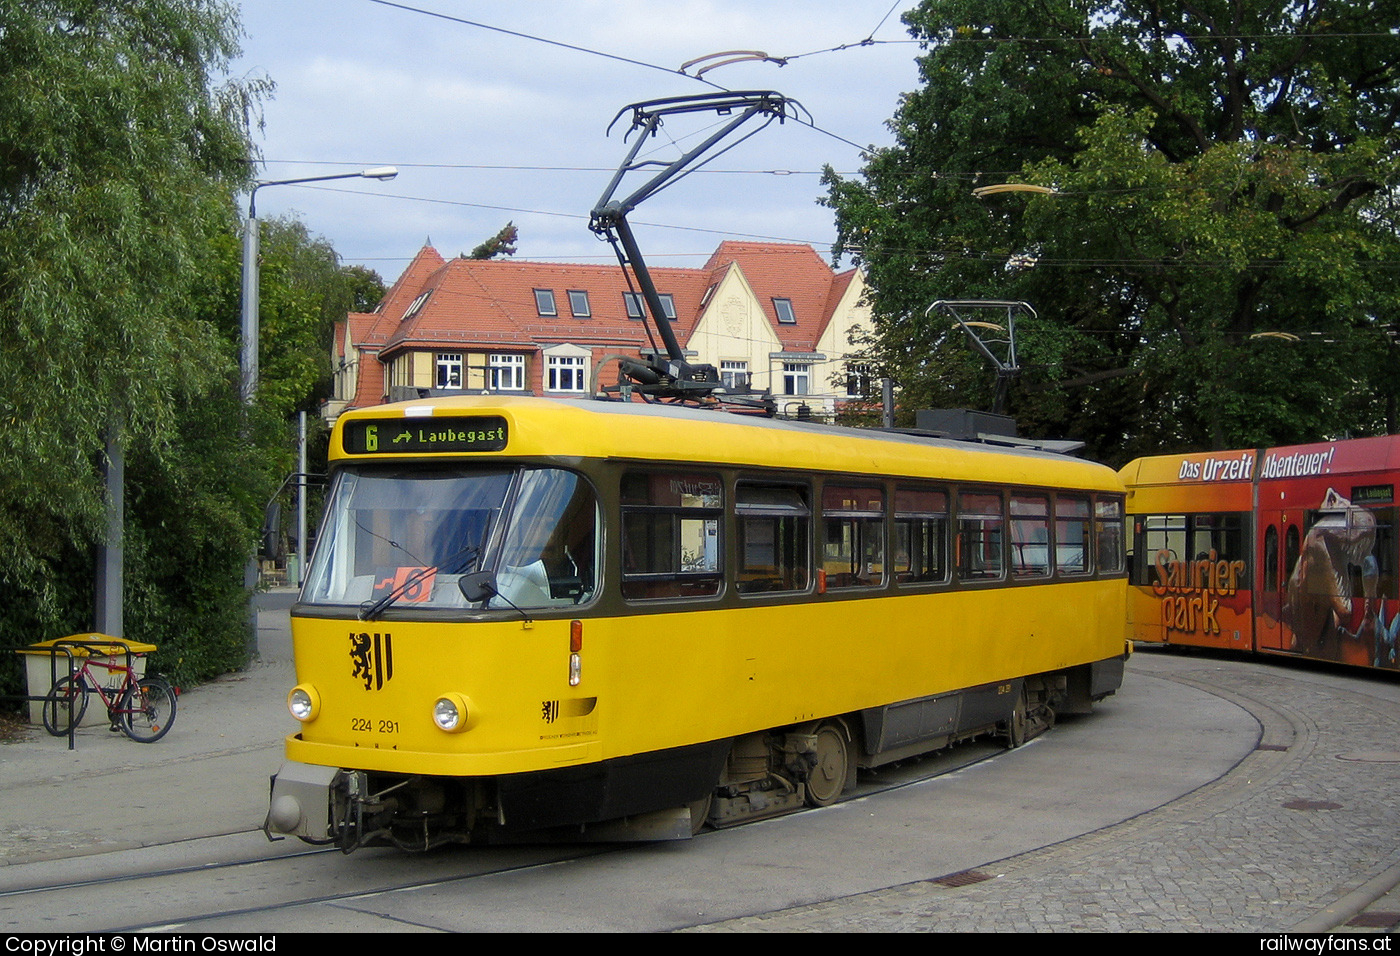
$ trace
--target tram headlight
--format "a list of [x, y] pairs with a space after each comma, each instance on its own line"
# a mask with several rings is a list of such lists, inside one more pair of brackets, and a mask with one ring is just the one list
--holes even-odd
[[302, 684], [293, 688], [287, 699], [287, 706], [292, 716], [299, 721], [306, 723], [312, 721], [318, 716], [320, 707], [319, 695], [313, 686]]
[[448, 693], [438, 698], [434, 703], [432, 713], [434, 723], [439, 729], [451, 733], [458, 733], [466, 730], [475, 724], [477, 715], [475, 708], [466, 696], [456, 693]]

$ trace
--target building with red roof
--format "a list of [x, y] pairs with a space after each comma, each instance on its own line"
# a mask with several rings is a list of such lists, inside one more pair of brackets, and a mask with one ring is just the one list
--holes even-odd
[[[337, 324], [333, 349], [334, 395], [324, 409], [329, 421], [346, 409], [453, 392], [508, 392], [560, 397], [585, 397], [617, 381], [610, 359], [665, 351], [643, 318], [643, 306], [616, 265], [546, 263], [509, 259], [444, 259], [432, 246], [424, 246], [373, 313], [352, 313]], [[860, 370], [850, 366], [850, 334], [870, 321], [862, 275], [855, 269], [836, 274], [808, 244], [725, 241], [702, 268], [652, 268], [650, 272], [676, 336], [692, 363], [714, 365], [728, 384], [771, 390], [781, 414], [830, 414], [841, 400], [861, 393], [849, 382]]]

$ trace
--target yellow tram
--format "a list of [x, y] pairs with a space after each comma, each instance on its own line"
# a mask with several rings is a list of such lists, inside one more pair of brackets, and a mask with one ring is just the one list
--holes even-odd
[[406, 848], [562, 834], [575, 838], [684, 838], [706, 822], [719, 826], [833, 800], [866, 768], [993, 732], [1014, 747], [1062, 712], [1081, 712], [1120, 686], [1125, 655], [1124, 491], [1108, 468], [1050, 452], [746, 417], [671, 405], [483, 396], [436, 399], [349, 412], [338, 420], [331, 441], [332, 484], [314, 559], [292, 618], [297, 677], [288, 705], [302, 728], [286, 740], [286, 762], [273, 780], [266, 832], [345, 847], [387, 842]]

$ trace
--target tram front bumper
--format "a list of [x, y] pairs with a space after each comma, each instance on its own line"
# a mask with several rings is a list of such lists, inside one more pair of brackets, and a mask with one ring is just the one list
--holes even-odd
[[309, 842], [327, 842], [332, 839], [331, 808], [332, 787], [339, 770], [335, 768], [285, 761], [271, 781], [270, 807], [263, 828], [270, 841], [295, 836]]

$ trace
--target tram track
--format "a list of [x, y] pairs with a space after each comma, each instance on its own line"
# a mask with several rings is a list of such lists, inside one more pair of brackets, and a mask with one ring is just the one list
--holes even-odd
[[[13, 931], [43, 931], [51, 920], [107, 932], [176, 932], [195, 924], [204, 927], [230, 922], [246, 923], [301, 907], [334, 906], [351, 901], [440, 886], [448, 888], [545, 867], [626, 854], [646, 844], [527, 844], [449, 847], [426, 854], [409, 854], [391, 849], [360, 850], [349, 856], [332, 847], [300, 847], [288, 852], [281, 843], [256, 847], [249, 842], [265, 839], [259, 829], [221, 836], [175, 841], [75, 858], [15, 865], [0, 870], [0, 924]], [[1005, 751], [998, 745], [977, 741], [891, 766], [870, 775], [833, 807], [894, 792], [988, 761]], [[735, 839], [735, 832], [781, 821], [810, 811], [799, 812], [702, 832], [694, 839], [702, 843]], [[243, 905], [222, 905], [229, 884], [250, 885], [238, 893]], [[47, 878], [56, 869], [81, 874], [68, 878]], [[161, 901], [149, 914], [145, 901]]]

